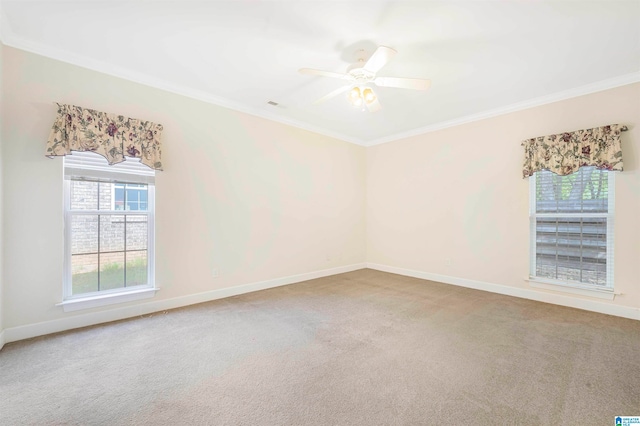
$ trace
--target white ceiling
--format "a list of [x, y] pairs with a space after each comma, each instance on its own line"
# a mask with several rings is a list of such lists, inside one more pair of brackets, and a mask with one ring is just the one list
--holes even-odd
[[[1, 35], [5, 44], [29, 51], [353, 142], [370, 145], [467, 121], [640, 80], [640, 0], [615, 1], [373, 1], [161, 1], [139, 0], [28, 1], [4, 0], [0, 2]], [[298, 74], [297, 69], [305, 67], [344, 72], [357, 49], [372, 51], [380, 44], [397, 49], [397, 56], [377, 75], [432, 79], [432, 87], [426, 92], [387, 88], [375, 88], [383, 109], [373, 114], [350, 107], [345, 94], [317, 106], [311, 102], [345, 83], [339, 80]], [[276, 107], [266, 104], [269, 100], [280, 103]]]

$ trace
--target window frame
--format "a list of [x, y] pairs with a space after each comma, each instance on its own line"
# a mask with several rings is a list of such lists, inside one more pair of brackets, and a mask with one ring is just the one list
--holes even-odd
[[[154, 297], [159, 289], [156, 284], [155, 267], [155, 171], [142, 164], [139, 159], [127, 158], [124, 162], [113, 165], [109, 165], [104, 157], [93, 152], [74, 152], [64, 158], [63, 169], [63, 231], [64, 249], [62, 288], [62, 301], [56, 304], [66, 312]], [[73, 295], [72, 290], [71, 248], [72, 216], [77, 214], [96, 215], [139, 216], [144, 214], [147, 218], [147, 283], [145, 284]], [[83, 180], [111, 184], [112, 200], [115, 184], [121, 183], [138, 185], [143, 184], [147, 185], [147, 211], [133, 210], [116, 210], [112, 202], [109, 210], [71, 210], [71, 180]]]
[[[536, 213], [537, 201], [537, 185], [538, 171], [529, 178], [529, 208], [530, 228], [529, 235], [530, 239], [529, 280], [532, 286], [547, 289], [560, 289], [571, 293], [584, 294], [599, 297], [604, 294], [604, 298], [613, 298], [614, 288], [614, 233], [615, 199], [615, 172], [606, 170], [607, 180], [607, 213]], [[537, 265], [537, 238], [536, 219], [544, 217], [565, 218], [605, 218], [607, 223], [606, 232], [606, 282], [604, 286], [577, 281], [559, 280], [536, 275]]]

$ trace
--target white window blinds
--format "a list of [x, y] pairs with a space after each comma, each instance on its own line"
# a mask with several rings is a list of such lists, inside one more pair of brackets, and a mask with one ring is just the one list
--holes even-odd
[[155, 171], [147, 166], [141, 163], [139, 158], [135, 158], [125, 157], [126, 161], [112, 165], [109, 165], [106, 159], [102, 156], [93, 152], [87, 151], [73, 151], [71, 155], [65, 155], [64, 160], [65, 179], [76, 178], [92, 179], [113, 182], [121, 182], [155, 184]]
[[547, 170], [537, 171], [531, 181], [531, 239], [532, 243], [531, 258], [531, 277], [538, 277], [566, 283], [579, 283], [583, 285], [604, 288], [613, 288], [613, 179], [614, 173], [592, 167], [581, 167], [577, 172], [564, 176], [560, 176]]

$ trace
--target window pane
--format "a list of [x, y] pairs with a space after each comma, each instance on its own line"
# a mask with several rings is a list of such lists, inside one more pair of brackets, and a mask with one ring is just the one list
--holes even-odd
[[123, 215], [100, 215], [100, 253], [115, 251], [125, 251], [125, 240], [124, 236], [125, 222]]
[[148, 234], [147, 221], [147, 217], [143, 215], [130, 215], [126, 217], [126, 250], [146, 250], [148, 242], [147, 241]]
[[577, 281], [585, 283], [600, 285], [606, 285], [607, 231], [607, 219], [603, 218], [536, 218], [536, 276], [550, 278], [565, 281]]
[[72, 294], [75, 295], [98, 291], [98, 254], [85, 254], [83, 255], [71, 255], [71, 262], [72, 286]]
[[139, 251], [128, 251], [126, 255], [127, 256], [126, 269], [126, 286], [142, 285], [147, 284], [147, 250], [141, 250]]
[[127, 189], [126, 194], [127, 206], [127, 210], [140, 210], [138, 209], [139, 199], [139, 191], [137, 190]]
[[94, 210], [98, 209], [98, 182], [77, 180], [70, 180], [70, 208], [73, 210]]
[[115, 184], [114, 187], [114, 210], [124, 210], [124, 185], [122, 184]]
[[579, 171], [566, 176], [559, 176], [547, 170], [536, 172], [536, 213], [606, 213], [608, 209], [608, 178], [606, 170], [599, 170], [594, 167], [581, 167]]
[[72, 215], [71, 220], [71, 254], [96, 253], [98, 252], [98, 215]]
[[[71, 210], [106, 210], [117, 209], [116, 205], [112, 205], [112, 202], [116, 204], [112, 198], [117, 190], [113, 189], [114, 184], [107, 182], [103, 182], [80, 180], [71, 180], [70, 185], [70, 206]], [[124, 208], [124, 201], [121, 201], [122, 209]], [[124, 196], [122, 193], [122, 200], [124, 200]]]
[[113, 184], [108, 182], [99, 182], [99, 210], [111, 210], [115, 207], [112, 206], [112, 194]]
[[100, 256], [100, 290], [110, 290], [116, 288], [121, 288], [125, 287], [125, 265], [124, 260], [125, 256], [124, 252], [114, 252], [110, 253], [102, 253]]
[[126, 209], [135, 211], [138, 210], [147, 211], [147, 199], [148, 189], [147, 185], [143, 184], [126, 184], [125, 194], [126, 196]]

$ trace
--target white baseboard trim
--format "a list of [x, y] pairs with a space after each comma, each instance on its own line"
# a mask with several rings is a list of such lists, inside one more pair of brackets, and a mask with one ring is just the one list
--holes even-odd
[[367, 268], [417, 278], [465, 287], [480, 290], [564, 306], [590, 311], [637, 320], [640, 320], [640, 308], [626, 307], [602, 302], [598, 300], [591, 300], [564, 295], [507, 286], [492, 283], [412, 270], [379, 264], [373, 263], [367, 263]]
[[357, 270], [366, 268], [366, 263], [359, 263], [312, 272], [241, 285], [194, 294], [168, 299], [155, 301], [71, 316], [54, 320], [5, 329], [0, 336], [0, 342], [7, 343], [44, 335], [103, 323], [125, 319], [214, 300], [276, 287]]
[[1, 333], [0, 331], [0, 350], [1, 350], [5, 343], [5, 332], [4, 329]]

